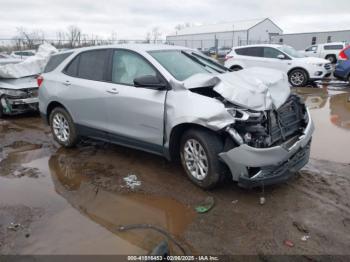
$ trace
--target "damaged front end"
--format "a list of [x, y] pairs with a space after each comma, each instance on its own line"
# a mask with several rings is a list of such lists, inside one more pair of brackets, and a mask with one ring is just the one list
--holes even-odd
[[232, 174], [233, 180], [238, 181], [238, 184], [243, 187], [251, 187], [278, 183], [286, 180], [293, 175], [304, 166], [309, 161], [311, 138], [314, 128], [309, 112], [299, 97], [295, 95], [291, 95], [280, 108], [263, 111], [259, 111], [232, 109], [236, 119], [236, 123], [227, 127], [226, 130], [236, 145], [219, 155], [222, 160], [227, 164]]
[[0, 88], [0, 110], [1, 110], [0, 114], [13, 115], [19, 114], [31, 111], [38, 111], [38, 87], [32, 88], [15, 89], [7, 88]]
[[311, 139], [314, 127], [310, 114], [303, 101], [297, 96], [290, 93], [287, 76], [280, 71], [262, 68], [249, 68], [241, 71], [206, 77], [198, 75], [185, 81], [191, 92], [218, 100], [225, 106], [225, 110], [231, 115], [233, 122], [228, 124], [220, 130], [225, 138], [225, 146], [223, 152], [218, 155], [230, 169], [233, 180], [243, 187], [250, 187], [278, 183], [286, 180], [303, 167], [309, 161]]

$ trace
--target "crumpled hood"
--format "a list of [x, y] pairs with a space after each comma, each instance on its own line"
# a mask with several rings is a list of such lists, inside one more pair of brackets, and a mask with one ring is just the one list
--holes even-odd
[[194, 88], [214, 86], [214, 90], [228, 101], [239, 106], [258, 111], [262, 111], [280, 107], [288, 98], [290, 94], [290, 90], [287, 75], [278, 70], [255, 67], [250, 68], [238, 71], [215, 75], [205, 74], [198, 74], [189, 78], [183, 82], [184, 86], [189, 89]]

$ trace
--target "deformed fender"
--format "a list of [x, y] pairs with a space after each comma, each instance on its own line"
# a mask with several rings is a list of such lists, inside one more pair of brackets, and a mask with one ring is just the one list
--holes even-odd
[[218, 131], [235, 122], [234, 118], [227, 111], [223, 103], [216, 99], [197, 94], [185, 89], [179, 90], [172, 90], [168, 92], [165, 109], [165, 128], [166, 137], [165, 146], [169, 145], [169, 139], [172, 129], [176, 126], [183, 123], [196, 124], [215, 131]]

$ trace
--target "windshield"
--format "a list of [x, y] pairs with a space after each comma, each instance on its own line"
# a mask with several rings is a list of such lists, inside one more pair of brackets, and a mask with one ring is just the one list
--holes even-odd
[[192, 76], [199, 73], [223, 73], [229, 70], [217, 63], [211, 59], [204, 56], [197, 52], [189, 50], [163, 50], [161, 51], [149, 51], [150, 55], [154, 58], [177, 80], [182, 81]]
[[288, 55], [295, 58], [300, 58], [305, 57], [305, 55], [299, 52], [293, 48], [289, 46], [282, 46], [277, 48], [282, 51]]

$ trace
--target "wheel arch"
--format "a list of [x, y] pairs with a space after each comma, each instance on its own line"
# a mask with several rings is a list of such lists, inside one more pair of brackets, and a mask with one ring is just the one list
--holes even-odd
[[298, 66], [291, 68], [287, 73], [288, 77], [292, 71], [297, 69], [305, 71], [306, 75], [307, 73], [308, 80], [310, 77], [308, 70], [300, 66]]
[[58, 107], [60, 107], [64, 109], [68, 112], [72, 119], [73, 119], [72, 115], [66, 107], [61, 103], [57, 101], [51, 101], [48, 105], [46, 111], [46, 119], [45, 119], [47, 124], [50, 124], [50, 115], [53, 110]]
[[215, 131], [209, 128], [199, 124], [193, 123], [180, 123], [172, 128], [169, 137], [169, 144], [167, 158], [170, 160], [179, 160], [180, 143], [182, 136], [187, 130], [192, 129], [200, 129], [212, 132], [219, 135], [218, 131]]

